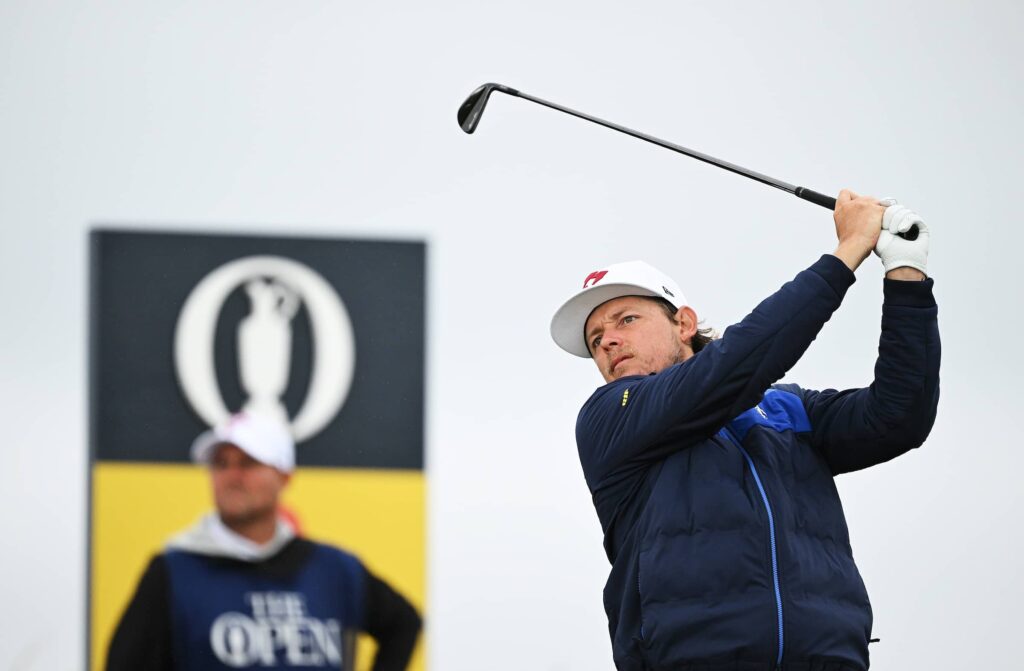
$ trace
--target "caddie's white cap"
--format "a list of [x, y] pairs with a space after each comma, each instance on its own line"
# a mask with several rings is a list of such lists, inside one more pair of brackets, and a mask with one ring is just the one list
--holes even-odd
[[593, 310], [607, 301], [624, 296], [647, 296], [665, 299], [677, 309], [689, 304], [677, 284], [668, 276], [643, 261], [629, 261], [608, 266], [604, 269], [592, 272], [585, 277], [582, 288], [558, 309], [552, 319], [550, 330], [553, 340], [564, 350], [579, 357], [590, 358], [591, 354], [587, 346], [584, 333], [586, 322]]
[[235, 445], [255, 460], [289, 474], [295, 468], [295, 447], [293, 438], [285, 425], [271, 418], [246, 412], [242, 412], [233, 415], [226, 421], [199, 435], [192, 444], [191, 451], [192, 458], [196, 463], [209, 464], [215, 452], [215, 448], [226, 443]]

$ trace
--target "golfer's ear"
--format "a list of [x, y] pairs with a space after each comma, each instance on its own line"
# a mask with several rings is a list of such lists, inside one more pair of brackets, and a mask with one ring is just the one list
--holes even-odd
[[698, 327], [698, 321], [697, 316], [694, 310], [688, 306], [681, 306], [676, 313], [676, 320], [679, 325], [679, 334], [683, 342], [689, 342], [692, 337], [696, 334]]

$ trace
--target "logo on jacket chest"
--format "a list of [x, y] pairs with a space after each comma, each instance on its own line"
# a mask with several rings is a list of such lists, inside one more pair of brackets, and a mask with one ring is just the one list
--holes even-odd
[[221, 614], [211, 625], [210, 640], [215, 656], [225, 665], [236, 668], [289, 666], [302, 667], [326, 667], [339, 668], [342, 662], [341, 622], [334, 619], [318, 619], [308, 614], [304, 597], [301, 593], [287, 592], [249, 592], [245, 597], [250, 613], [230, 612]]
[[768, 389], [759, 403], [737, 416], [728, 423], [729, 429], [741, 442], [754, 427], [759, 427], [777, 432], [782, 432], [791, 430], [797, 433], [807, 432], [812, 429], [801, 399], [791, 392], [774, 389]]

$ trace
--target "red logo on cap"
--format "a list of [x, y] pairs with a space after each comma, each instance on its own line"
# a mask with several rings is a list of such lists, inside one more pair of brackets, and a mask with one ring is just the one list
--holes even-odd
[[588, 287], [588, 285], [596, 285], [607, 274], [607, 270], [601, 270], [590, 273], [585, 280], [583, 284], [584, 289]]

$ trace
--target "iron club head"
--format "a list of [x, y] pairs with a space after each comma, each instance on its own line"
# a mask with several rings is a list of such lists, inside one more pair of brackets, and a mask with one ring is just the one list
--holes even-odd
[[496, 83], [486, 83], [473, 91], [460, 106], [457, 115], [458, 123], [464, 132], [471, 134], [475, 131], [491, 93], [496, 90], [511, 95], [519, 94], [515, 89]]

